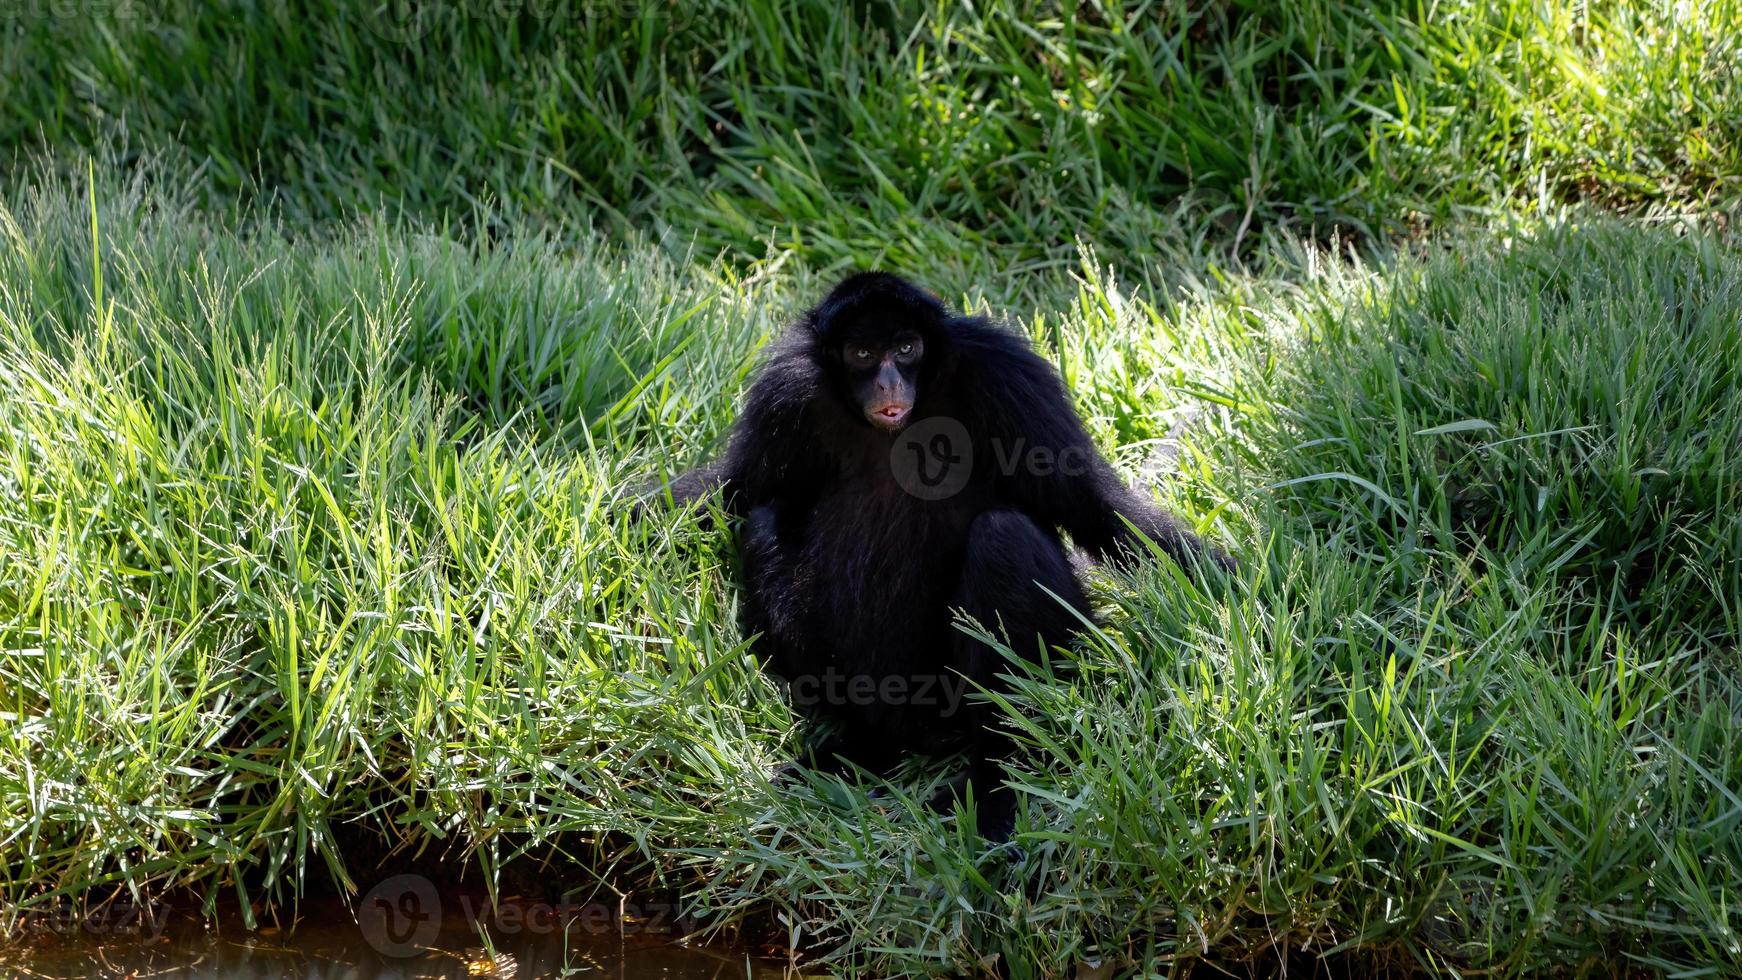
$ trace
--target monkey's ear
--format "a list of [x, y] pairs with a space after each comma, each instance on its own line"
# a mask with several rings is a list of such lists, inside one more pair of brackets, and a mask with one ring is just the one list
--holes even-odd
[[820, 308], [814, 307], [807, 310], [801, 315], [798, 325], [802, 332], [817, 340], [821, 339], [823, 332]]

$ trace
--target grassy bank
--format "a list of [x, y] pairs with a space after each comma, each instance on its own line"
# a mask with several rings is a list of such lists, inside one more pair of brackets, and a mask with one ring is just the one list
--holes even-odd
[[1738, 964], [1742, 760], [1737, 673], [1742, 258], [1702, 238], [1580, 221], [1369, 268], [1320, 256], [1305, 286], [1237, 282], [1160, 302], [1088, 271], [1013, 315], [1053, 349], [1100, 441], [1132, 463], [1178, 422], [1185, 447], [1164, 496], [1243, 555], [1244, 580], [1225, 590], [1202, 590], [1163, 566], [1100, 584], [1107, 624], [1029, 685], [1026, 860], [1011, 867], [909, 800], [823, 783], [777, 794], [762, 778], [790, 749], [792, 718], [732, 627], [728, 542], [681, 517], [632, 528], [622, 506], [630, 478], [702, 454], [722, 431], [756, 343], [816, 284], [797, 272], [748, 281], [599, 240], [560, 253], [531, 238], [495, 248], [369, 226], [300, 239], [219, 229], [151, 191], [106, 185], [96, 208], [99, 266], [83, 189], [51, 182], [8, 205], [0, 294], [0, 649], [5, 650], [0, 778], [9, 907], [125, 887], [285, 900], [313, 881], [371, 882], [371, 856], [394, 848], [499, 866], [562, 853], [633, 889], [680, 888], [713, 922], [783, 923], [790, 939], [874, 971], [1005, 968], [1020, 976], [1094, 961], [1160, 968], [1182, 956], [1238, 957], [1277, 942], [1470, 967]]
[[26, 0], [9, 17], [15, 30], [0, 48], [0, 147], [100, 148], [117, 139], [132, 152], [177, 152], [201, 167], [212, 203], [265, 193], [299, 221], [392, 209], [469, 225], [497, 215], [495, 230], [549, 222], [664, 231], [677, 243], [754, 258], [791, 248], [822, 263], [886, 263], [966, 280], [1016, 266], [1073, 265], [1076, 238], [1102, 244], [1111, 262], [1146, 254], [1156, 240], [1207, 240], [1249, 252], [1271, 231], [1360, 237], [1509, 208], [1583, 200], [1639, 211], [1732, 205], [1742, 197], [1742, 3], [1353, 3], [1349, 2], [857, 4], [754, 0], [635, 4], [508, 0], [386, 4], [356, 0], [117, 0], [81, 6]]
[[[580, 895], [678, 896], [696, 919], [863, 974], [1161, 972], [1198, 959], [1239, 965], [1273, 950], [1439, 972], [1742, 975], [1742, 261], [1732, 229], [1742, 191], [1742, 4], [1221, 3], [1075, 7], [770, 3], [398, 5], [324, 0], [26, 3], [0, 16], [0, 927], [58, 903], [170, 894], [266, 912], [328, 887], [360, 891], [406, 865]], [[765, 775], [793, 752], [794, 718], [735, 628], [731, 538], [680, 514], [629, 522], [628, 487], [716, 450], [760, 345], [849, 265], [912, 273], [958, 305], [1005, 314], [1058, 364], [1099, 445], [1243, 562], [1235, 582], [1198, 585], [1164, 564], [1095, 580], [1101, 624], [1018, 687], [1026, 771], [1016, 864], [917, 804], [942, 772], [920, 764], [881, 795], [829, 781], [773, 791]]]

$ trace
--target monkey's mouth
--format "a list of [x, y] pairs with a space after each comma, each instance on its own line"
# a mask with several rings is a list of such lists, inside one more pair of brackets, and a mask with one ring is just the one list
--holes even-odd
[[910, 406], [901, 404], [889, 404], [869, 409], [866, 414], [869, 421], [884, 429], [893, 430], [899, 427], [905, 420], [911, 411]]

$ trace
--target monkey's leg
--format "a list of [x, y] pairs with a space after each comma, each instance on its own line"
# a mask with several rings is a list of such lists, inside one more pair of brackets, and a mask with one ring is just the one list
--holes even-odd
[[[1024, 515], [1013, 512], [988, 512], [977, 517], [970, 528], [962, 578], [952, 604], [992, 631], [1001, 633], [1017, 656], [1037, 658], [1042, 648], [1065, 643], [1080, 623], [1073, 610], [1087, 612], [1087, 600], [1059, 541]], [[996, 707], [976, 697], [960, 707], [968, 713], [971, 726], [970, 763], [966, 781], [973, 786], [977, 807], [977, 830], [987, 841], [1000, 842], [1009, 838], [1015, 819], [1015, 794], [1006, 784], [1002, 761], [1012, 750], [1011, 734], [998, 722]], [[1005, 687], [997, 675], [1007, 667], [999, 653], [973, 637], [958, 633], [953, 639], [956, 668], [975, 684], [995, 692]]]
[[754, 644], [755, 651], [767, 670], [790, 683], [814, 660], [807, 649], [804, 611], [809, 597], [801, 589], [797, 545], [783, 538], [775, 508], [763, 505], [749, 513], [742, 539], [742, 573], [744, 589], [740, 605], [740, 627], [745, 636], [761, 634]]
[[769, 671], [787, 682], [794, 707], [811, 719], [813, 730], [808, 733], [802, 756], [812, 769], [833, 774], [846, 774], [854, 765], [881, 777], [900, 763], [900, 753], [889, 740], [864, 731], [841, 707], [844, 678], [832, 673], [831, 660], [817, 644], [806, 613], [814, 598], [802, 580], [797, 544], [783, 534], [777, 510], [766, 505], [750, 512], [743, 537], [744, 594], [740, 611], [741, 630], [747, 635], [760, 634], [755, 650]]

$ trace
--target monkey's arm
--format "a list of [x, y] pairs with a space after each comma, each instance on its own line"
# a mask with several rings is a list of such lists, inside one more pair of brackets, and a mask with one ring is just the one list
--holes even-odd
[[770, 353], [747, 394], [726, 452], [717, 460], [678, 475], [655, 494], [656, 498], [666, 491], [677, 506], [719, 499], [728, 512], [740, 517], [777, 496], [789, 494], [810, 482], [819, 459], [805, 415], [817, 384], [812, 361], [791, 337], [784, 337], [770, 347]]
[[661, 487], [655, 488], [654, 494], [659, 495], [662, 491], [668, 493], [673, 504], [680, 507], [711, 499], [721, 491], [726, 482], [726, 466], [724, 460], [716, 460], [680, 474]]
[[1064, 510], [1061, 524], [1078, 544], [1103, 561], [1140, 556], [1145, 549], [1139, 535], [1153, 541], [1174, 560], [1188, 567], [1199, 561], [1209, 561], [1231, 572], [1236, 567], [1231, 557], [1194, 533], [1178, 518], [1161, 509], [1141, 492], [1126, 485], [1091, 445], [1084, 445], [1092, 460], [1082, 474], [1061, 474], [1064, 494], [1081, 502]]
[[1225, 553], [1198, 537], [1180, 520], [1162, 510], [1143, 493], [1128, 486], [1100, 454], [1078, 419], [1061, 380], [1051, 366], [1030, 350], [1006, 354], [996, 374], [985, 376], [994, 397], [987, 399], [986, 423], [993, 438], [1022, 451], [1003, 450], [1014, 463], [1014, 471], [1000, 475], [1005, 491], [1029, 515], [1068, 532], [1075, 542], [1100, 561], [1139, 557], [1146, 551], [1139, 535], [1154, 541], [1171, 557], [1185, 566], [1205, 559], [1231, 571], [1235, 564]]

